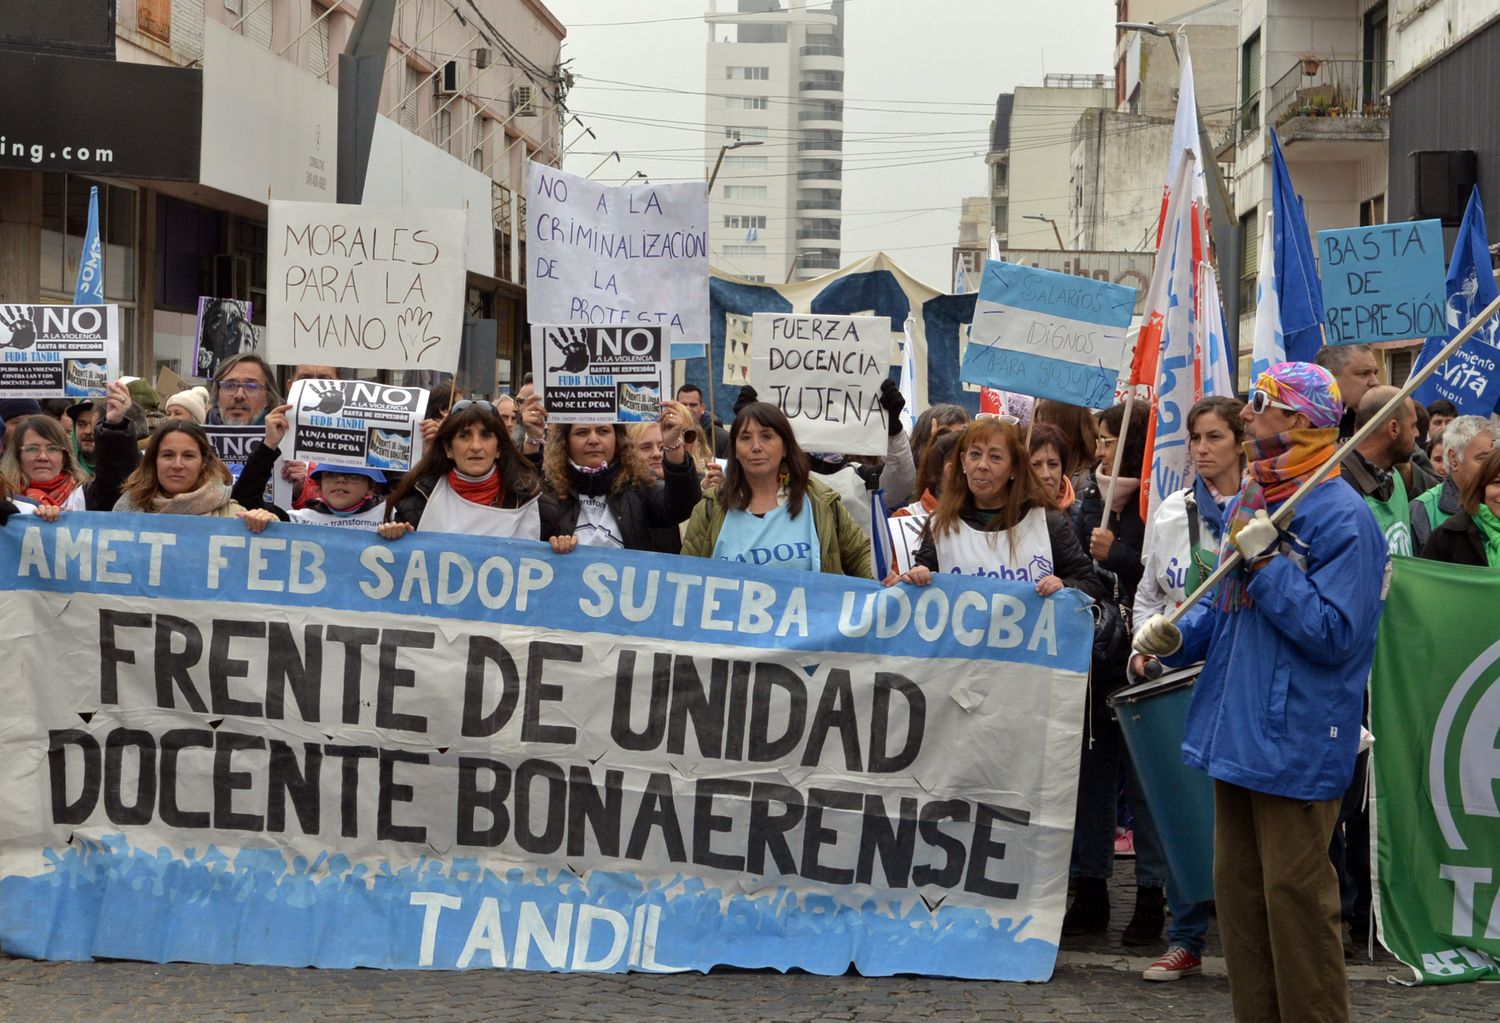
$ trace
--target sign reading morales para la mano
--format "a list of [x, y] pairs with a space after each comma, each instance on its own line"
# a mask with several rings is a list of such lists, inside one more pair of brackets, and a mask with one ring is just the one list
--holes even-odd
[[765, 964], [839, 975], [847, 970], [1040, 980], [1052, 973], [1063, 911], [1091, 615], [1076, 590], [1041, 599], [1030, 586], [946, 577], [919, 591], [859, 580], [641, 553], [581, 550], [559, 557], [542, 544], [419, 532], [392, 543], [317, 527], [274, 524], [257, 536], [234, 522], [174, 516], [78, 514], [0, 531], [0, 635], [20, 697], [0, 707], [0, 942], [12, 955], [343, 966], [662, 971]]

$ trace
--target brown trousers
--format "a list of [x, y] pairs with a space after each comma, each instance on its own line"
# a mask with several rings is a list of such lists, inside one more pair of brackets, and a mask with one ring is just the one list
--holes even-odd
[[1235, 1017], [1238, 1023], [1279, 1023], [1284, 1020], [1311, 1023], [1345, 1023], [1349, 1018], [1347, 980], [1342, 946], [1338, 881], [1327, 850], [1338, 816], [1340, 799], [1309, 802], [1270, 795], [1215, 781], [1215, 894]]

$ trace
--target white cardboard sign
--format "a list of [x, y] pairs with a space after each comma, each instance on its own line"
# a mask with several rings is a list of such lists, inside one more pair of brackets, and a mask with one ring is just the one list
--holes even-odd
[[791, 421], [799, 443], [806, 450], [862, 455], [885, 455], [888, 445], [885, 413], [878, 401], [881, 382], [887, 378], [891, 345], [889, 319], [876, 316], [829, 316], [756, 312], [753, 318], [751, 353], [751, 381], [761, 400], [779, 406]]
[[662, 326], [669, 342], [706, 342], [708, 338], [708, 210], [706, 182], [609, 187], [534, 162], [527, 164], [527, 311], [531, 322], [550, 324]]
[[457, 368], [462, 329], [464, 287], [465, 215], [463, 210], [379, 207], [271, 201], [268, 231], [268, 296], [266, 356], [270, 362], [282, 364], [315, 363], [353, 369], [423, 369], [453, 372]]

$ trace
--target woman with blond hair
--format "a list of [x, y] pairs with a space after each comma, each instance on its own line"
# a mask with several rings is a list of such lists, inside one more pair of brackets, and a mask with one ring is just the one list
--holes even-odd
[[95, 430], [94, 473], [92, 480], [80, 464], [71, 439], [57, 420], [45, 415], [32, 415], [19, 419], [11, 434], [11, 442], [0, 461], [0, 474], [8, 480], [15, 502], [40, 510], [109, 510], [118, 499], [122, 486], [140, 458], [126, 419], [131, 402], [126, 386], [117, 381], [109, 385], [104, 419]]
[[685, 423], [675, 417], [670, 425], [662, 426], [663, 476], [659, 482], [621, 424], [555, 424], [545, 444], [542, 469], [546, 490], [541, 501], [541, 538], [563, 552], [577, 545], [644, 550], [660, 549], [652, 543], [651, 530], [675, 527], [688, 519], [701, 496], [700, 484], [682, 435]]
[[233, 481], [230, 471], [217, 454], [202, 427], [185, 420], [165, 420], [150, 436], [140, 465], [125, 483], [120, 499], [114, 506], [114, 511], [190, 515], [229, 518], [243, 516], [244, 510], [231, 496]]
[[950, 484], [944, 489], [924, 531], [922, 544], [913, 556], [913, 568], [899, 575], [893, 571], [885, 581], [886, 585], [904, 582], [927, 586], [935, 572], [997, 577], [1033, 583], [1039, 595], [1048, 596], [1069, 585], [1098, 599], [1104, 593], [1088, 557], [1082, 551], [1067, 516], [1058, 510], [1031, 466], [1022, 435], [1016, 426], [996, 419], [980, 419], [966, 427], [950, 458]]

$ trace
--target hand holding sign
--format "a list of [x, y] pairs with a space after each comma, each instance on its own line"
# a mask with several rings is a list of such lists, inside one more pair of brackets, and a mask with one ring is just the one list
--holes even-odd
[[287, 413], [291, 407], [288, 403], [277, 407], [267, 414], [265, 421], [264, 443], [268, 448], [279, 448], [289, 426]]
[[127, 386], [121, 380], [114, 380], [109, 384], [106, 399], [106, 422], [112, 425], [117, 425], [125, 419], [132, 402]]

